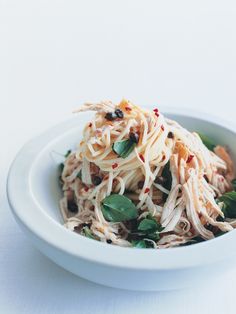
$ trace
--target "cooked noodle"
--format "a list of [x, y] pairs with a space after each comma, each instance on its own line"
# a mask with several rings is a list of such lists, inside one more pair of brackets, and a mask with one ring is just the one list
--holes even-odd
[[[199, 236], [205, 240], [214, 238], [218, 231], [231, 231], [236, 221], [228, 220], [219, 221], [218, 217], [224, 217], [221, 206], [217, 203], [216, 198], [228, 191], [232, 190], [231, 181], [234, 176], [234, 167], [229, 155], [223, 147], [217, 146], [214, 153], [207, 149], [197, 133], [192, 133], [183, 128], [176, 122], [166, 118], [156, 109], [153, 111], [145, 110], [123, 99], [122, 103], [116, 105], [111, 102], [103, 102], [95, 104], [86, 103], [76, 111], [79, 112], [86, 111], [96, 111], [95, 117], [84, 127], [83, 138], [76, 152], [71, 152], [65, 160], [61, 178], [64, 196], [60, 202], [60, 206], [65, 225], [69, 229], [85, 235], [85, 226], [89, 232], [89, 236], [101, 241], [115, 244], [121, 246], [128, 247], [133, 245], [132, 237], [133, 231], [130, 221], [115, 222], [106, 220], [102, 210], [102, 201], [111, 194], [125, 195], [134, 203], [138, 211], [136, 224], [146, 217], [150, 217], [163, 226], [156, 240], [143, 236], [142, 240], [148, 242], [153, 248], [164, 248], [191, 243], [195, 237]], [[124, 158], [119, 157], [113, 149], [112, 144], [129, 139], [131, 133], [138, 135], [138, 141], [132, 151]], [[171, 186], [167, 187], [162, 181], [164, 170], [168, 165], [171, 176]], [[110, 115], [119, 109], [122, 115], [115, 118]], [[73, 204], [72, 211], [68, 204]]]

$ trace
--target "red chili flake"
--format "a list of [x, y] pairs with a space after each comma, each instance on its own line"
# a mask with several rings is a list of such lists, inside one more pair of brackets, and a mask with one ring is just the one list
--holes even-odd
[[159, 117], [159, 113], [157, 112], [155, 112], [155, 116], [158, 118]]
[[224, 177], [221, 177], [221, 182], [225, 181], [224, 180]]
[[164, 161], [166, 157], [165, 154], [164, 156], [163, 154], [162, 161]]
[[126, 106], [125, 109], [127, 111], [132, 111], [132, 109], [130, 107]]
[[141, 154], [139, 156], [142, 161], [145, 162], [144, 156]]
[[118, 165], [119, 164], [115, 163], [113, 164], [112, 165], [112, 169], [114, 169], [118, 167]]
[[187, 158], [187, 163], [190, 163], [194, 157], [194, 155], [189, 155], [188, 160]]
[[156, 108], [152, 110], [156, 113], [158, 113], [159, 110]]
[[88, 187], [84, 187], [85, 192], [88, 192], [89, 188]]
[[144, 193], [148, 193], [150, 190], [151, 189], [147, 188], [144, 190]]
[[165, 130], [163, 125], [161, 125], [161, 130], [164, 131]]
[[92, 127], [92, 123], [90, 122], [88, 126], [91, 127]]

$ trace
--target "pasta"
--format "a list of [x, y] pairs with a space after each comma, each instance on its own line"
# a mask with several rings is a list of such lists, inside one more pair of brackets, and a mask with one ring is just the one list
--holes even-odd
[[83, 132], [83, 138], [75, 152], [69, 152], [65, 159], [60, 179], [64, 196], [60, 202], [60, 207], [65, 224], [68, 229], [96, 240], [125, 247], [165, 248], [193, 243], [214, 238], [220, 234], [232, 230], [235, 223], [235, 219], [225, 217], [224, 209], [225, 205], [221, 198], [228, 193], [233, 193], [234, 165], [226, 149], [221, 146], [214, 147], [214, 151], [209, 150], [204, 144], [198, 133], [190, 132], [176, 122], [166, 118], [156, 109], [152, 111], [143, 109], [126, 100], [122, 100], [119, 104], [114, 104], [110, 101], [97, 103], [85, 103], [75, 112], [96, 111], [94, 119], [87, 123]]

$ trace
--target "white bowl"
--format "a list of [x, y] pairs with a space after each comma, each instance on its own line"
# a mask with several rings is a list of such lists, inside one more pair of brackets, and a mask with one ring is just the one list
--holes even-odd
[[[16, 220], [38, 249], [56, 263], [73, 273], [94, 282], [113, 287], [138, 290], [164, 290], [181, 288], [190, 286], [214, 276], [218, 275], [236, 262], [236, 231], [232, 231], [218, 238], [190, 246], [160, 250], [146, 249], [123, 248], [98, 242], [79, 235], [68, 230], [63, 226], [58, 204], [61, 194], [58, 179], [57, 163], [52, 158], [54, 151], [63, 153], [71, 148], [75, 148], [81, 137], [81, 132], [85, 121], [89, 119], [90, 114], [83, 114], [52, 128], [40, 136], [32, 140], [21, 149], [12, 165], [9, 173], [7, 189], [9, 202]], [[202, 118], [201, 114], [179, 110], [168, 110], [166, 114], [191, 130], [195, 130], [207, 134], [221, 144], [228, 145], [232, 152], [232, 156], [236, 161], [236, 148], [235, 144], [236, 130], [221, 119], [207, 116]]]

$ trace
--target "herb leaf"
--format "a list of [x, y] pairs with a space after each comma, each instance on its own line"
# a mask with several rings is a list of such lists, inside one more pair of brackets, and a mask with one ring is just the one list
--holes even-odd
[[129, 139], [121, 141], [119, 141], [114, 143], [112, 146], [113, 151], [119, 156], [119, 157], [124, 158], [128, 157], [129, 155], [134, 149], [136, 145], [137, 144], [133, 141]]
[[191, 243], [197, 243], [204, 242], [204, 239], [200, 236], [196, 236], [193, 238], [192, 239], [193, 242]]
[[[64, 167], [64, 162], [62, 163], [60, 163], [58, 167], [60, 175], [61, 174], [62, 174]], [[63, 156], [66, 158], [70, 155], [71, 151], [72, 150], [68, 150], [66, 154]]]
[[181, 246], [188, 246], [202, 242], [206, 241], [202, 238], [200, 237], [202, 236], [196, 236], [192, 238], [189, 242], [178, 245]]
[[132, 240], [131, 242], [134, 247], [139, 248], [146, 248], [147, 246], [146, 247], [146, 242], [143, 240]]
[[83, 228], [81, 232], [81, 234], [91, 239], [95, 239], [94, 234], [93, 236], [91, 229], [90, 231], [89, 226], [88, 228], [87, 226]]
[[60, 163], [58, 167], [59, 169], [60, 175], [63, 171], [64, 167], [64, 163]]
[[66, 154], [63, 156], [66, 158], [70, 155], [71, 151], [72, 150], [68, 150]]
[[58, 166], [59, 178], [59, 183], [61, 187], [62, 187], [64, 183], [63, 182], [62, 178], [62, 174], [64, 167], [64, 163], [60, 163]]
[[236, 191], [232, 191], [224, 194], [220, 197], [219, 196], [219, 201], [224, 203], [222, 210], [226, 218], [236, 218]]
[[200, 137], [203, 143], [209, 150], [213, 151], [216, 146], [216, 145], [213, 140], [206, 136], [206, 135], [199, 133], [198, 134]]
[[153, 243], [150, 242], [152, 241], [142, 240], [132, 240], [131, 243], [133, 247], [138, 248], [153, 248]]
[[223, 235], [227, 233], [227, 230], [226, 232], [222, 231], [219, 231], [216, 235], [215, 233], [215, 237], [218, 237]]
[[148, 215], [146, 219], [145, 217], [139, 224], [137, 230], [137, 232], [133, 232], [129, 235], [132, 237], [138, 238], [140, 240], [145, 239], [143, 238], [150, 239], [156, 241], [160, 239], [159, 231], [160, 233], [164, 228], [150, 215]]
[[[163, 182], [163, 187], [167, 189], [168, 190], [172, 189], [171, 188], [172, 182], [172, 177], [170, 169], [170, 162], [168, 161], [165, 165], [163, 169], [161, 177], [162, 176], [165, 180], [164, 184]], [[163, 200], [165, 201], [167, 199], [168, 195], [163, 193]]]
[[172, 181], [172, 177], [170, 169], [170, 162], [168, 161], [164, 167], [162, 173], [162, 177], [166, 179], [166, 180], [163, 185], [166, 189], [170, 190], [171, 189]]
[[126, 221], [137, 218], [138, 214], [138, 212], [135, 206], [131, 200], [125, 196], [123, 195], [116, 194], [112, 194], [104, 199], [102, 202], [102, 212], [106, 220], [113, 222], [119, 222]]
[[226, 200], [226, 202], [230, 200], [231, 201], [232, 201], [236, 202], [236, 192], [234, 191], [230, 191], [232, 192], [228, 192], [224, 194], [219, 198], [220, 200], [225, 202]]
[[151, 233], [157, 231], [161, 231], [162, 229], [161, 225], [158, 223], [157, 223], [155, 219], [150, 219], [146, 218], [142, 220], [139, 225], [138, 228], [139, 231], [142, 231], [146, 233]]
[[82, 180], [82, 170], [80, 170], [77, 175], [77, 179], [78, 178]]
[[154, 241], [156, 241], [160, 239], [160, 236], [158, 232], [155, 232], [148, 234], [144, 236], [145, 238], [150, 239]]
[[236, 178], [231, 181], [231, 182], [235, 192], [236, 190]]

